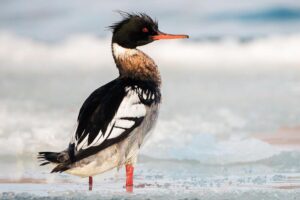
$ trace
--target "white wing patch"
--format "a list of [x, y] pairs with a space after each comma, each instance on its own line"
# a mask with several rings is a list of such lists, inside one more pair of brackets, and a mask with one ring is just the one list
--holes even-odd
[[134, 125], [134, 121], [129, 120], [125, 119], [118, 119], [120, 120], [116, 121], [115, 127], [119, 127], [128, 128], [132, 127]]
[[78, 151], [81, 149], [86, 149], [90, 147], [97, 146], [104, 142], [106, 140], [115, 138], [119, 136], [125, 131], [129, 129], [135, 125], [135, 121], [129, 119], [132, 118], [137, 118], [144, 117], [146, 114], [146, 106], [142, 103], [141, 102], [137, 92], [129, 87], [127, 87], [126, 90], [127, 94], [122, 101], [119, 107], [117, 112], [110, 123], [109, 124], [104, 134], [100, 131], [96, 137], [91, 143], [92, 144], [88, 145], [88, 140], [89, 134], [87, 134], [85, 138], [79, 143], [77, 144], [78, 141], [75, 141], [76, 150]]
[[86, 146], [87, 146], [88, 135], [86, 135], [86, 137], [77, 145], [77, 149], [80, 149], [85, 147]]

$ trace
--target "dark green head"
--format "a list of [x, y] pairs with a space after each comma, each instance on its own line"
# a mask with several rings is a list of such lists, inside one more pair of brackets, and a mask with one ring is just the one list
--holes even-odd
[[147, 15], [142, 13], [138, 14], [131, 14], [122, 12], [123, 20], [114, 24], [109, 27], [113, 30], [113, 35], [112, 42], [118, 44], [123, 47], [128, 48], [135, 48], [139, 46], [145, 45], [154, 41], [155, 40], [163, 39], [184, 38], [188, 38], [188, 35], [172, 35], [163, 33], [158, 30], [158, 23], [151, 18]]

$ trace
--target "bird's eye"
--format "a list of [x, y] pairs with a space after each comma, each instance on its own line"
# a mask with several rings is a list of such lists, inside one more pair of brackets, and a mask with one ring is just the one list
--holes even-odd
[[145, 27], [142, 29], [142, 32], [147, 33], [150, 31]]

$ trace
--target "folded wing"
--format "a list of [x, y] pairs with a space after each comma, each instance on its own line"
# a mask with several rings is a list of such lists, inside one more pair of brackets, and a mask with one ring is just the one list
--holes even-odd
[[77, 129], [70, 144], [70, 148], [72, 152], [70, 152], [71, 156], [76, 161], [96, 153], [101, 150], [120, 141], [125, 138], [137, 127], [141, 124], [146, 114], [146, 105], [141, 98], [141, 95], [136, 87], [126, 86], [116, 80], [100, 88], [90, 95], [83, 105], [79, 113]]

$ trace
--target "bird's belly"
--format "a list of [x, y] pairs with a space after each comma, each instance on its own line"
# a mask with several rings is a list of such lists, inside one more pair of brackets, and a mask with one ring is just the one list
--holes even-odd
[[117, 144], [112, 146], [111, 146], [99, 152], [98, 153], [88, 157], [73, 164], [69, 170], [65, 171], [67, 173], [78, 176], [82, 177], [93, 176], [97, 174], [99, 174], [114, 168], [120, 165], [120, 158], [122, 157], [118, 148]]
[[95, 154], [73, 164], [70, 169], [64, 172], [81, 177], [93, 176], [107, 171], [112, 169], [116, 167], [120, 167], [125, 164], [131, 162], [129, 163], [135, 164], [139, 148], [139, 146], [137, 142], [134, 143], [128, 138], [123, 141], [117, 144], [111, 146]]

